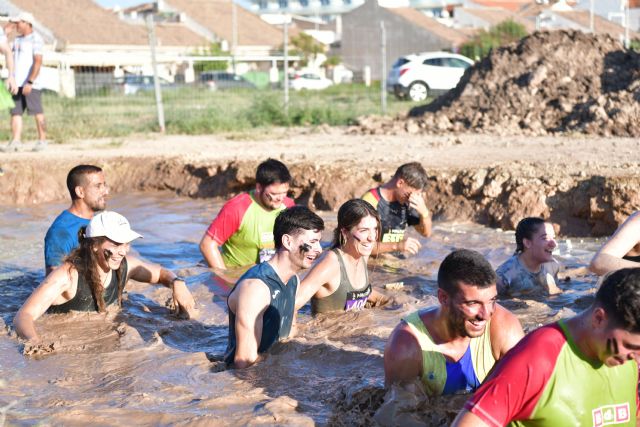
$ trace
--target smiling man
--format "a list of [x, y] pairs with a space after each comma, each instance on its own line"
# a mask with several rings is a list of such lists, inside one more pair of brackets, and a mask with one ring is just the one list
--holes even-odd
[[411, 238], [404, 239], [407, 226], [414, 226], [417, 231], [425, 237], [430, 237], [432, 229], [431, 215], [426, 205], [422, 193], [427, 183], [427, 175], [422, 165], [417, 162], [412, 162], [400, 166], [390, 180], [379, 187], [371, 189], [361, 198], [370, 203], [377, 211], [380, 217], [382, 230], [379, 237], [380, 241], [374, 250], [373, 254], [392, 252], [404, 252], [414, 254], [422, 247], [417, 239]]
[[420, 377], [428, 395], [450, 394], [475, 390], [489, 373], [496, 361], [502, 358], [523, 336], [521, 324], [513, 314], [497, 304], [496, 276], [491, 266], [481, 254], [468, 250], [457, 250], [448, 255], [441, 264], [438, 273], [438, 289], [437, 294], [440, 305], [416, 312], [406, 317], [392, 332], [384, 352], [385, 382], [387, 386], [396, 383], [409, 383]]
[[540, 328], [528, 335], [498, 365], [490, 377], [477, 391], [454, 422], [454, 426], [502, 426], [506, 425], [531, 426], [594, 426], [617, 425], [636, 426], [638, 406], [638, 371], [637, 356], [640, 352], [640, 268], [617, 270], [604, 279], [590, 308], [575, 316]]
[[301, 269], [309, 268], [322, 251], [320, 244], [321, 232], [324, 228], [324, 221], [306, 207], [296, 206], [285, 210], [277, 216], [274, 227], [275, 255], [268, 261], [263, 262], [249, 269], [237, 282], [228, 297], [229, 325], [229, 339], [224, 362], [237, 368], [245, 368], [255, 363], [259, 359], [259, 354], [267, 351], [277, 342], [289, 336], [294, 321], [296, 294], [299, 282], [297, 274]]
[[269, 260], [275, 252], [273, 231], [274, 221], [279, 212], [294, 205], [293, 200], [287, 197], [291, 177], [286, 165], [274, 159], [268, 159], [258, 166], [256, 174], [256, 186], [254, 191], [240, 194], [227, 202], [208, 228], [200, 242], [200, 249], [208, 266], [224, 270], [228, 267], [246, 266]]
[[93, 165], [78, 165], [71, 169], [67, 175], [66, 184], [72, 200], [71, 206], [56, 218], [46, 233], [44, 245], [46, 275], [50, 273], [54, 268], [62, 264], [64, 257], [79, 245], [78, 231], [83, 227], [88, 225], [94, 214], [105, 209], [106, 205], [106, 198], [109, 192], [102, 169]]

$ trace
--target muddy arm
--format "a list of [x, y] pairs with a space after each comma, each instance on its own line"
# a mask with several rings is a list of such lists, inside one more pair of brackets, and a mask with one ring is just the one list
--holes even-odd
[[205, 233], [200, 243], [199, 247], [202, 254], [209, 267], [216, 268], [222, 270], [226, 269], [219, 247], [218, 243], [206, 233]]
[[640, 267], [640, 263], [635, 262], [622, 259], [640, 240], [640, 211], [631, 215], [616, 231], [613, 235], [600, 249], [592, 259], [590, 265], [590, 270], [599, 275], [603, 275], [608, 272], [624, 268], [635, 268]]
[[242, 281], [230, 297], [229, 307], [234, 308], [235, 318], [236, 348], [234, 359], [234, 366], [241, 369], [248, 367], [257, 362], [258, 358], [258, 350], [261, 339], [263, 323], [263, 315], [269, 305], [270, 300], [269, 289], [262, 281], [255, 279]]

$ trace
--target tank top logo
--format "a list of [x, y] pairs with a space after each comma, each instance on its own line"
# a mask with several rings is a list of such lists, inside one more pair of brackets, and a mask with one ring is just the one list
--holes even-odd
[[627, 423], [630, 421], [630, 412], [629, 403], [623, 403], [625, 404], [603, 406], [595, 409], [592, 411], [593, 421], [593, 427], [599, 427], [603, 426]]

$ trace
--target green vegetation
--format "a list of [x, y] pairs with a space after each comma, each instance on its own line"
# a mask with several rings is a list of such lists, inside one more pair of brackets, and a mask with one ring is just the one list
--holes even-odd
[[629, 48], [636, 51], [640, 51], [640, 39], [632, 39], [630, 42]]
[[[194, 63], [194, 70], [197, 75], [205, 71], [226, 71], [229, 65], [228, 61], [199, 61]], [[222, 51], [220, 43], [214, 42], [207, 48], [203, 50], [193, 53], [193, 56], [228, 56], [230, 52], [224, 52]]]
[[290, 53], [294, 55], [298, 55], [302, 58], [299, 65], [303, 67], [307, 66], [310, 60], [315, 60], [318, 54], [324, 53], [325, 47], [319, 42], [311, 36], [301, 31], [297, 36], [291, 37], [291, 43], [294, 48]]
[[[360, 84], [334, 85], [325, 91], [314, 92], [308, 91], [290, 92], [289, 115], [285, 114], [283, 106], [283, 92], [267, 90], [238, 90], [210, 91], [194, 86], [188, 86], [164, 90], [163, 97], [167, 133], [175, 134], [202, 134], [222, 132], [244, 132], [254, 130], [261, 132], [270, 126], [348, 125], [361, 115], [380, 113], [380, 86], [366, 87]], [[80, 96], [74, 99], [62, 98], [48, 91], [42, 96], [48, 125], [48, 139], [58, 142], [65, 142], [71, 139], [106, 137], [117, 139], [135, 133], [154, 132], [158, 130], [154, 94], [150, 92], [127, 96], [119, 94]], [[406, 111], [413, 105], [388, 97], [388, 111], [391, 116]], [[24, 115], [24, 140], [28, 141], [37, 138], [33, 118]], [[8, 141], [10, 134], [9, 119], [8, 114], [0, 121], [0, 140]]]
[[528, 35], [524, 26], [512, 20], [507, 20], [489, 29], [489, 31], [482, 30], [469, 41], [461, 46], [460, 53], [472, 59], [477, 60], [482, 58], [489, 54], [491, 49], [503, 46], [518, 40]]

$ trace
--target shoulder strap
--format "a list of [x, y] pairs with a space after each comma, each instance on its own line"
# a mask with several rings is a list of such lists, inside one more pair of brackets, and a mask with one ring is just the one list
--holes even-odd
[[486, 325], [484, 333], [480, 337], [472, 338], [470, 341], [471, 354], [474, 370], [479, 381], [482, 383], [496, 362], [492, 350], [490, 328], [491, 330], [491, 320], [489, 320]]
[[443, 355], [439, 352], [420, 316], [420, 311], [416, 311], [403, 319], [414, 333], [422, 350], [422, 360], [423, 362], [421, 379], [425, 387], [428, 394], [432, 396], [441, 395], [445, 387], [447, 376], [446, 365], [446, 361]]

